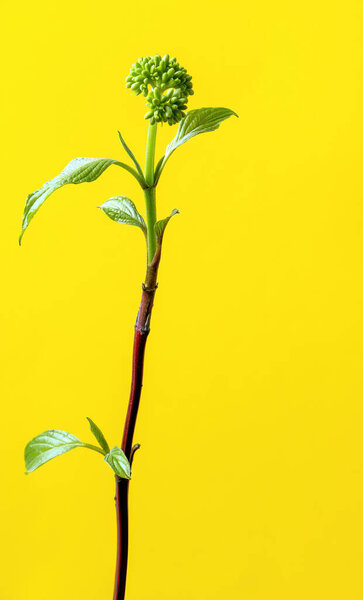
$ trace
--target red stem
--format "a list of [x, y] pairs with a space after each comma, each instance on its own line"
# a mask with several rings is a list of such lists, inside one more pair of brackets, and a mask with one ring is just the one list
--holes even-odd
[[[144, 359], [146, 341], [150, 330], [150, 321], [154, 297], [157, 285], [157, 273], [160, 259], [161, 243], [157, 249], [152, 263], [148, 266], [135, 328], [133, 352], [132, 377], [130, 397], [124, 428], [122, 444], [122, 449], [129, 460], [132, 462], [132, 444], [142, 387]], [[126, 583], [128, 552], [128, 493], [129, 481], [116, 477], [116, 494], [115, 498], [117, 521], [117, 553], [114, 600], [124, 600]]]

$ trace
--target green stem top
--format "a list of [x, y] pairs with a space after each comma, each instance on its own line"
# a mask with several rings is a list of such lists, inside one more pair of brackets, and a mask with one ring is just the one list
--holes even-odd
[[145, 164], [145, 178], [146, 182], [149, 187], [153, 186], [154, 180], [154, 168], [155, 148], [156, 144], [157, 124], [153, 124], [152, 125], [150, 121], [149, 125], [147, 143], [146, 149]]
[[145, 180], [148, 187], [144, 190], [146, 209], [147, 233], [148, 259], [148, 263], [150, 264], [154, 256], [156, 248], [156, 235], [155, 231], [156, 215], [156, 206], [154, 180], [154, 165], [157, 127], [157, 123], [153, 124], [149, 122], [148, 136], [147, 141], [145, 161]]

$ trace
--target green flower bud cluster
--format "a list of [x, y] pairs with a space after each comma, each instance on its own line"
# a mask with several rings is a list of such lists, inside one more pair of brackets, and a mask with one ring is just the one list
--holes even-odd
[[138, 95], [142, 93], [147, 99], [147, 106], [149, 109], [144, 118], [150, 119], [152, 124], [159, 122], [166, 122], [170, 125], [177, 123], [185, 116], [184, 110], [187, 108], [188, 96], [194, 94], [192, 82], [192, 78], [187, 72], [184, 67], [180, 66], [175, 57], [171, 58], [166, 54], [162, 59], [159, 54], [154, 57], [147, 57], [139, 58], [137, 62], [132, 65], [130, 73], [126, 79], [126, 87], [130, 88]]

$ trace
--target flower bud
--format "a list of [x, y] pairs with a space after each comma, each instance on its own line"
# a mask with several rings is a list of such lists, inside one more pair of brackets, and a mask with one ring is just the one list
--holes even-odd
[[152, 57], [140, 57], [137, 62], [132, 65], [130, 72], [126, 79], [126, 87], [129, 88], [137, 95], [142, 93], [146, 100], [148, 111], [145, 116], [151, 123], [164, 122], [170, 125], [177, 123], [184, 115], [183, 111], [187, 109], [188, 96], [193, 95], [192, 77], [186, 71], [184, 67], [180, 66], [175, 57], [170, 58], [167, 53], [162, 59], [160, 55]]

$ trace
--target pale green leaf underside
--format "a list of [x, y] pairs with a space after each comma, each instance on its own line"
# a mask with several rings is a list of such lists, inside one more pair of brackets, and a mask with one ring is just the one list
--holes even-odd
[[51, 180], [47, 182], [39, 189], [28, 195], [23, 215], [21, 234], [19, 240], [20, 244], [23, 235], [31, 220], [42, 205], [49, 196], [58, 189], [67, 184], [78, 184], [87, 182], [91, 182], [97, 179], [110, 165], [114, 164], [123, 165], [116, 160], [103, 158], [86, 158], [80, 157], [71, 161], [64, 169], [61, 173]]
[[238, 116], [235, 112], [227, 108], [219, 107], [207, 107], [189, 111], [184, 118], [180, 121], [177, 133], [175, 137], [166, 148], [165, 156], [159, 164], [157, 168], [156, 178], [158, 179], [164, 167], [166, 162], [173, 152], [181, 145], [198, 134], [215, 131], [224, 120], [233, 115]]
[[26, 445], [24, 454], [25, 458], [26, 469], [28, 473], [33, 471], [52, 459], [78, 447], [87, 448], [98, 452], [104, 455], [106, 453], [100, 448], [83, 442], [73, 435], [67, 432], [59, 430], [48, 430], [37, 436]]
[[50, 460], [66, 452], [83, 445], [81, 441], [76, 437], [68, 432], [57, 430], [49, 430], [37, 436], [28, 443], [25, 449], [25, 459], [26, 469], [28, 474]]
[[170, 144], [167, 147], [165, 155], [165, 160], [167, 160], [177, 147], [184, 143], [193, 137], [201, 133], [210, 132], [216, 130], [223, 121], [232, 115], [237, 116], [235, 112], [227, 108], [217, 107], [218, 108], [209, 107], [207, 108], [202, 108], [189, 111], [184, 118], [180, 121], [177, 134]]
[[146, 236], [147, 229], [143, 218], [136, 208], [135, 204], [128, 198], [121, 196], [117, 196], [108, 200], [100, 207], [110, 219], [116, 222], [136, 226], [140, 228]]
[[173, 209], [170, 215], [167, 217], [163, 219], [156, 222], [154, 228], [155, 228], [155, 232], [158, 239], [162, 239], [165, 229], [169, 221], [174, 215], [179, 213], [178, 209]]
[[100, 447], [106, 452], [104, 453], [109, 453], [110, 449], [108, 444], [102, 432], [98, 426], [88, 417], [87, 416], [87, 420], [89, 421], [91, 431], [100, 445]]
[[128, 460], [124, 453], [120, 448], [115, 446], [104, 458], [104, 459], [118, 476], [122, 478], [131, 479], [131, 474], [130, 465]]

